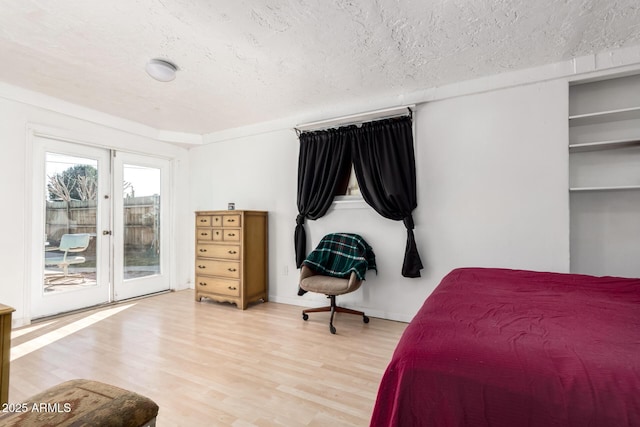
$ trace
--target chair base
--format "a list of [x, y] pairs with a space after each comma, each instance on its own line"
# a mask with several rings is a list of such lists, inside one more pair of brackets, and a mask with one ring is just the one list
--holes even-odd
[[317, 308], [306, 309], [302, 311], [302, 317], [304, 321], [308, 320], [308, 313], [323, 312], [329, 312], [331, 313], [329, 325], [330, 327], [330, 331], [332, 334], [336, 334], [336, 329], [333, 325], [333, 321], [335, 313], [339, 312], [364, 316], [363, 317], [363, 323], [369, 323], [369, 319], [364, 312], [360, 311], [337, 306], [336, 303], [336, 295], [327, 295], [327, 298], [330, 298], [331, 302], [330, 306], [321, 307]]

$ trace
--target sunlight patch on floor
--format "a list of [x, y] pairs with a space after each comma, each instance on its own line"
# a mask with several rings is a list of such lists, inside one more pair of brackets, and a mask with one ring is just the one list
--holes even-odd
[[28, 327], [22, 328], [18, 330], [13, 330], [11, 333], [11, 339], [13, 340], [19, 337], [35, 331], [37, 330], [55, 323], [55, 321], [50, 321], [52, 322], [48, 322]]
[[78, 320], [53, 331], [11, 348], [11, 356], [10, 360], [13, 361], [19, 358], [67, 336], [82, 329], [90, 326], [98, 322], [118, 313], [135, 305], [134, 303], [100, 311]]

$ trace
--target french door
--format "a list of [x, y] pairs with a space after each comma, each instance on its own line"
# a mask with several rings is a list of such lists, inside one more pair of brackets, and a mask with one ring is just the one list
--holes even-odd
[[169, 289], [167, 230], [168, 226], [167, 213], [169, 162], [105, 149], [36, 136], [33, 144], [34, 164], [32, 212], [31, 287], [31, 318], [38, 318]]

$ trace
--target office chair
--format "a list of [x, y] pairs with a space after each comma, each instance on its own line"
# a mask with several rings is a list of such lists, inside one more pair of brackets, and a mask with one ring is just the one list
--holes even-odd
[[334, 233], [325, 236], [314, 250], [306, 258], [301, 268], [299, 283], [300, 289], [298, 294], [302, 295], [308, 291], [325, 294], [331, 301], [329, 306], [302, 310], [302, 320], [308, 320], [308, 313], [321, 312], [330, 312], [329, 330], [332, 334], [336, 334], [336, 329], [333, 324], [335, 312], [340, 312], [361, 315], [364, 323], [369, 323], [369, 318], [361, 311], [340, 307], [336, 303], [336, 296], [356, 291], [362, 284], [367, 270], [376, 269], [375, 256], [371, 248], [360, 235], [348, 233]]

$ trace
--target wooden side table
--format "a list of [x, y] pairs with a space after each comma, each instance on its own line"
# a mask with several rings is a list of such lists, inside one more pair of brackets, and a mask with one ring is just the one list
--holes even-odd
[[11, 337], [12, 319], [12, 314], [15, 310], [11, 307], [0, 304], [0, 405], [8, 403], [9, 382]]

